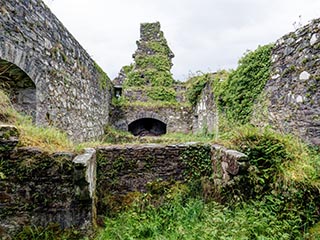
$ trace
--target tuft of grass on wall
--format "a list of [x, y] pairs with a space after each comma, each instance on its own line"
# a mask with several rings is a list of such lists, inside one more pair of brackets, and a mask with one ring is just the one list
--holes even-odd
[[31, 118], [23, 115], [14, 110], [7, 95], [0, 89], [0, 123], [6, 124], [10, 124], [15, 125], [18, 129], [20, 133], [20, 137], [19, 146], [38, 147], [44, 150], [49, 152], [60, 151], [73, 151], [74, 147], [73, 143], [70, 141], [65, 133], [53, 127], [45, 127], [35, 126], [32, 122]]

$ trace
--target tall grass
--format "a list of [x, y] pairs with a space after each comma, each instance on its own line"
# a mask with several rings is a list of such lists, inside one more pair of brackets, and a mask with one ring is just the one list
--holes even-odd
[[299, 229], [302, 220], [297, 216], [292, 214], [286, 218], [282, 218], [275, 213], [270, 206], [265, 205], [261, 202], [252, 202], [248, 204], [237, 205], [234, 209], [227, 208], [214, 202], [206, 203], [200, 199], [194, 198], [190, 198], [183, 201], [181, 199], [168, 202], [159, 207], [154, 207], [150, 205], [147, 209], [142, 211], [138, 208], [134, 208], [122, 213], [115, 218], [108, 218], [105, 222], [106, 226], [104, 230], [96, 240], [104, 240], [111, 239], [115, 240], [138, 239], [205, 239], [211, 240], [218, 239], [233, 239], [237, 240], [246, 239], [272, 239], [276, 240], [295, 239], [303, 239], [303, 234]]
[[74, 147], [73, 143], [68, 138], [66, 134], [60, 130], [50, 126], [45, 127], [35, 126], [32, 122], [31, 117], [23, 115], [19, 113], [13, 108], [7, 95], [0, 89], [0, 123], [6, 124], [10, 124], [14, 125], [18, 128], [20, 135], [19, 142], [19, 146], [37, 147], [42, 149], [47, 152], [66, 151], [73, 151]]

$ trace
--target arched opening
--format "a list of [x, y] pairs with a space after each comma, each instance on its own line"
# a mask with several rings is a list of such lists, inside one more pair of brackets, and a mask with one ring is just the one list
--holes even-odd
[[19, 112], [32, 116], [32, 117], [35, 122], [36, 114], [36, 87], [34, 83], [28, 75], [24, 71], [14, 64], [10, 62], [0, 59], [0, 89], [7, 93], [12, 103], [14, 108]]
[[166, 133], [166, 124], [156, 119], [150, 118], [143, 118], [136, 120], [129, 124], [128, 129], [133, 135], [138, 136], [158, 136], [162, 135]]

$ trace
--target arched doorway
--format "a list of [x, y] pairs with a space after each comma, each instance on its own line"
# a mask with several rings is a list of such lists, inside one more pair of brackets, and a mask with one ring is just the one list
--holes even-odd
[[167, 125], [161, 121], [158, 120], [153, 118], [141, 118], [139, 119], [134, 121], [128, 125], [128, 131], [130, 132], [135, 136], [159, 136], [165, 134], [166, 132]]
[[21, 69], [16, 65], [12, 63], [2, 59], [0, 59], [0, 87], [9, 97], [14, 108], [19, 112], [32, 116], [34, 122], [36, 118], [36, 87], [34, 83], [28, 75]]

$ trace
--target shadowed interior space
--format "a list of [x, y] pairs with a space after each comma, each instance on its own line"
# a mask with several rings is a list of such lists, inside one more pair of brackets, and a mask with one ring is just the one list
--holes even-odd
[[151, 118], [142, 118], [137, 120], [136, 120], [129, 124], [128, 129], [128, 131], [132, 133], [135, 136], [159, 136], [167, 133], [166, 132], [167, 125], [161, 121]]
[[7, 93], [12, 103], [14, 108], [18, 111], [25, 114], [32, 116], [33, 120], [35, 120], [36, 114], [36, 87], [34, 83], [28, 75], [24, 71], [14, 64], [10, 62], [0, 59], [0, 88]]

